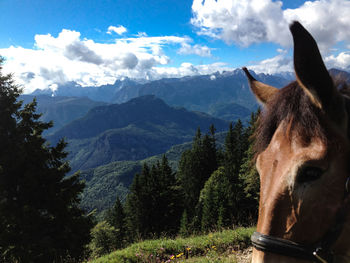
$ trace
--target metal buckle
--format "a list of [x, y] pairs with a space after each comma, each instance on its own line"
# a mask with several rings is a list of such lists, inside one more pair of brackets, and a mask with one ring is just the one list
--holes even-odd
[[345, 185], [345, 189], [347, 193], [349, 193], [350, 179], [350, 177], [348, 177]]
[[313, 255], [320, 261], [318, 262], [324, 263], [328, 263], [327, 260], [326, 260], [320, 256], [320, 252], [322, 251], [322, 248], [317, 248], [313, 253]]

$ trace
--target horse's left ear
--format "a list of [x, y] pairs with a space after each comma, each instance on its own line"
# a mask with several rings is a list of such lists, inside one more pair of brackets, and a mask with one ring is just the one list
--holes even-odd
[[314, 104], [320, 108], [325, 109], [330, 105], [337, 91], [334, 86], [333, 82], [325, 66], [315, 40], [307, 30], [298, 22], [294, 22], [290, 25], [290, 29], [293, 36], [294, 44], [294, 65], [297, 81], [310, 97]]
[[241, 68], [245, 73], [248, 79], [250, 87], [255, 96], [258, 100], [258, 101], [264, 105], [278, 92], [278, 89], [258, 81], [252, 76], [246, 67]]

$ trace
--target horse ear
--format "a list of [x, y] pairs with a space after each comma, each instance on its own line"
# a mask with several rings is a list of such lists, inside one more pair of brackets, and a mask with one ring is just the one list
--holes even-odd
[[250, 73], [246, 67], [244, 67], [242, 68], [246, 75], [248, 79], [250, 87], [256, 98], [264, 105], [266, 104], [269, 99], [270, 99], [277, 93], [278, 89], [272, 86], [270, 86], [261, 82], [257, 81]]
[[299, 84], [306, 92], [310, 97], [314, 104], [320, 108], [327, 108], [330, 104], [333, 96], [336, 91], [331, 78], [325, 66], [315, 40], [311, 35], [299, 22], [295, 21], [289, 26], [293, 37], [294, 45], [294, 66], [297, 80]]

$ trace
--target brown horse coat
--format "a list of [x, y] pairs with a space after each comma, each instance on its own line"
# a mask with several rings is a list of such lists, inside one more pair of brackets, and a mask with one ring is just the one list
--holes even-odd
[[[306, 246], [316, 244], [335, 223], [337, 211], [346, 202], [350, 202], [350, 198], [346, 198], [345, 183], [349, 175], [350, 146], [349, 133], [349, 99], [338, 91], [323, 62], [315, 40], [300, 23], [294, 22], [290, 27], [294, 41], [294, 66], [297, 81], [279, 90], [255, 80], [244, 67], [251, 89], [259, 101], [263, 104], [264, 109], [260, 118], [256, 138], [256, 149], [257, 153], [256, 164], [260, 177], [261, 187], [257, 231], [263, 234], [296, 242]], [[350, 225], [345, 223], [340, 236], [332, 247], [335, 254], [335, 262], [350, 262]], [[283, 256], [273, 253], [262, 252], [255, 249], [253, 253], [253, 262], [309, 262], [304, 260], [297, 259], [292, 256]], [[347, 222], [350, 222], [350, 210]]]

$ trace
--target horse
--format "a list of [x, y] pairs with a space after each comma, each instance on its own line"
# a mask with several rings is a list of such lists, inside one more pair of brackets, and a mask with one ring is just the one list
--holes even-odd
[[350, 187], [349, 183], [350, 137], [349, 121], [350, 111], [350, 97], [339, 89], [340, 83], [331, 77], [323, 61], [315, 39], [299, 22], [295, 21], [289, 26], [293, 37], [294, 49], [293, 57], [296, 80], [283, 88], [279, 89], [257, 81], [244, 66], [243, 70], [248, 78], [249, 85], [257, 100], [263, 105], [255, 135], [256, 167], [260, 177], [260, 189], [259, 212], [256, 232], [251, 237], [253, 248], [252, 263], [267, 262], [350, 262]]

